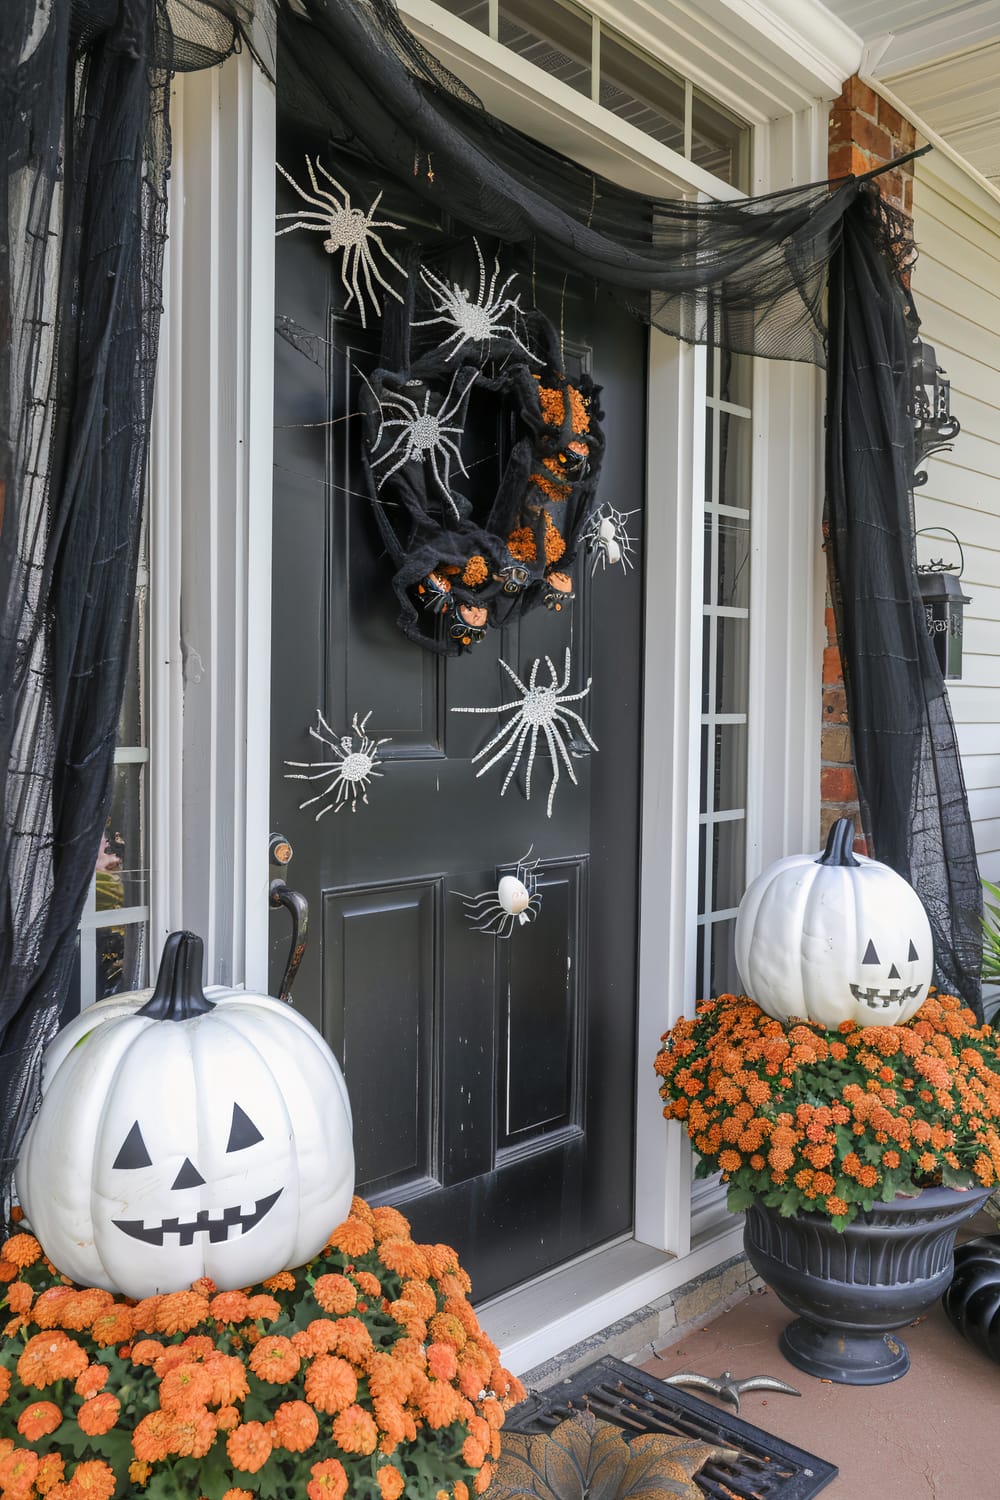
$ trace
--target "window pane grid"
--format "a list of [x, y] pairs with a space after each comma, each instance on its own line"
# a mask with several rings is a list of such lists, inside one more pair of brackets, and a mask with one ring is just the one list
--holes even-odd
[[745, 848], [750, 609], [749, 578], [751, 523], [749, 471], [752, 407], [729, 399], [734, 380], [740, 381], [740, 397], [748, 395], [748, 368], [709, 350], [706, 432], [705, 491], [703, 501], [705, 535], [703, 670], [696, 969], [699, 996], [722, 993], [737, 986], [733, 942], [736, 913], [745, 882]]

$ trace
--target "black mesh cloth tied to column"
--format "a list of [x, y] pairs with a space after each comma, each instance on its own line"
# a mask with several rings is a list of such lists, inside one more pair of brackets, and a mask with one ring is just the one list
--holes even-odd
[[[572, 596], [571, 571], [596, 502], [604, 444], [598, 389], [586, 374], [571, 381], [562, 367], [559, 333], [544, 315], [533, 311], [524, 320], [525, 348], [501, 338], [480, 349], [481, 361], [451, 358], [441, 346], [420, 356], [405, 372], [375, 371], [363, 390], [365, 468], [376, 518], [395, 570], [392, 583], [401, 607], [398, 624], [408, 637], [438, 654], [455, 655], [477, 643], [487, 628], [500, 628], [539, 604], [558, 609]], [[476, 473], [461, 475], [455, 456], [408, 454], [408, 434], [430, 414], [445, 442], [464, 427], [478, 402], [489, 408], [492, 425], [503, 430], [499, 483]]]

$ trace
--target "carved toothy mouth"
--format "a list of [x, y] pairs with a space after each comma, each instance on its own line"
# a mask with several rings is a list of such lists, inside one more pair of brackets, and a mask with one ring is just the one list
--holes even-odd
[[884, 993], [875, 988], [862, 989], [858, 984], [850, 983], [851, 994], [861, 1003], [873, 1009], [880, 1008], [886, 1008], [893, 1004], [901, 1004], [921, 993], [923, 986], [917, 985], [900, 990], [892, 989]]
[[212, 1218], [208, 1210], [201, 1210], [193, 1220], [182, 1223], [177, 1218], [164, 1220], [159, 1226], [146, 1225], [143, 1221], [112, 1220], [113, 1224], [129, 1236], [149, 1244], [163, 1246], [165, 1235], [177, 1235], [179, 1246], [191, 1245], [196, 1234], [207, 1231], [211, 1244], [227, 1241], [232, 1230], [242, 1233], [249, 1231], [270, 1211], [284, 1190], [280, 1188], [274, 1193], [257, 1201], [249, 1212], [244, 1213], [240, 1206], [227, 1208], [219, 1218]]

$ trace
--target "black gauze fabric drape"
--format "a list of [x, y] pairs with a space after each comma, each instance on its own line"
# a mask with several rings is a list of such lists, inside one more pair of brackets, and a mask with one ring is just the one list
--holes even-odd
[[0, 139], [5, 157], [0, 204], [0, 476], [4, 485], [0, 543], [0, 777], [0, 1169], [8, 1175], [36, 1096], [41, 1047], [58, 1025], [76, 955], [76, 932], [104, 829], [133, 598], [159, 314], [165, 211], [167, 74], [152, 61], [165, 31], [157, 5], [141, 0], [82, 8], [66, 1], [6, 0], [0, 11]]
[[[409, 34], [388, 0], [14, 0], [0, 4], [0, 137], [6, 168], [0, 192], [0, 473], [4, 488], [0, 554], [0, 1168], [9, 1171], [36, 1094], [40, 1048], [55, 1029], [75, 954], [75, 934], [104, 827], [137, 553], [159, 312], [167, 163], [166, 100], [169, 69], [220, 63], [241, 35], [259, 61], [270, 53], [261, 41], [277, 23], [283, 95], [365, 209], [381, 189], [388, 218], [410, 210], [410, 266], [420, 253], [420, 225], [448, 223], [448, 233], [540, 253], [610, 289], [639, 317], [686, 340], [710, 340], [733, 352], [824, 363], [826, 273], [833, 258], [836, 316], [830, 331], [831, 490], [843, 626], [859, 771], [878, 855], [910, 877], [932, 914], [942, 980], [974, 1000], [978, 975], [975, 858], [947, 702], [919, 625], [906, 520], [908, 404], [907, 324], [895, 253], [899, 229], [867, 184], [851, 179], [799, 187], [758, 199], [702, 204], [643, 197], [593, 175], [492, 118]], [[861, 553], [878, 532], [885, 574]]]
[[884, 274], [884, 260], [870, 232], [870, 209], [863, 199], [844, 217], [842, 241], [830, 265], [827, 442], [827, 498], [834, 599], [863, 817], [872, 832], [876, 855], [912, 883], [925, 906], [934, 936], [937, 983], [981, 1013], [981, 890], [960, 756], [945, 685], [926, 624], [913, 561], [913, 532], [908, 488], [913, 472], [913, 420], [899, 393], [907, 388], [917, 318], [903, 283]]

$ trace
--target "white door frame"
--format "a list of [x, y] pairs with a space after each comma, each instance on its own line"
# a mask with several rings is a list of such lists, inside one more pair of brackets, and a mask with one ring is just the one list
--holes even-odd
[[[274, 93], [246, 56], [176, 83], [170, 249], [152, 467], [154, 628], [154, 953], [164, 932], [184, 924], [204, 933], [211, 981], [267, 988], [271, 509], [273, 396]], [[652, 331], [650, 342], [646, 642], [640, 937], [635, 1235], [488, 1303], [482, 1319], [513, 1368], [524, 1371], [740, 1252], [742, 1228], [719, 1204], [692, 1229], [689, 1152], [678, 1126], [664, 1127], [651, 1068], [659, 1035], [693, 1003], [697, 855], [703, 469], [704, 355]], [[754, 405], [752, 595], [760, 602], [751, 625], [751, 783], [758, 791], [748, 803], [748, 875], [779, 854], [810, 846], [817, 833], [823, 586], [818, 546], [820, 381], [811, 368], [758, 365]], [[455, 68], [474, 56], [477, 84], [490, 72], [490, 107], [568, 150], [593, 167], [628, 174], [650, 190], [704, 192], [705, 174], [467, 27], [429, 0], [402, 0], [402, 12]], [[826, 110], [772, 68], [783, 94], [773, 122], [755, 105], [755, 191], [816, 179], [825, 172]], [[600, 2], [626, 33], [638, 9]], [[761, 67], [757, 95], [773, 76]]]

